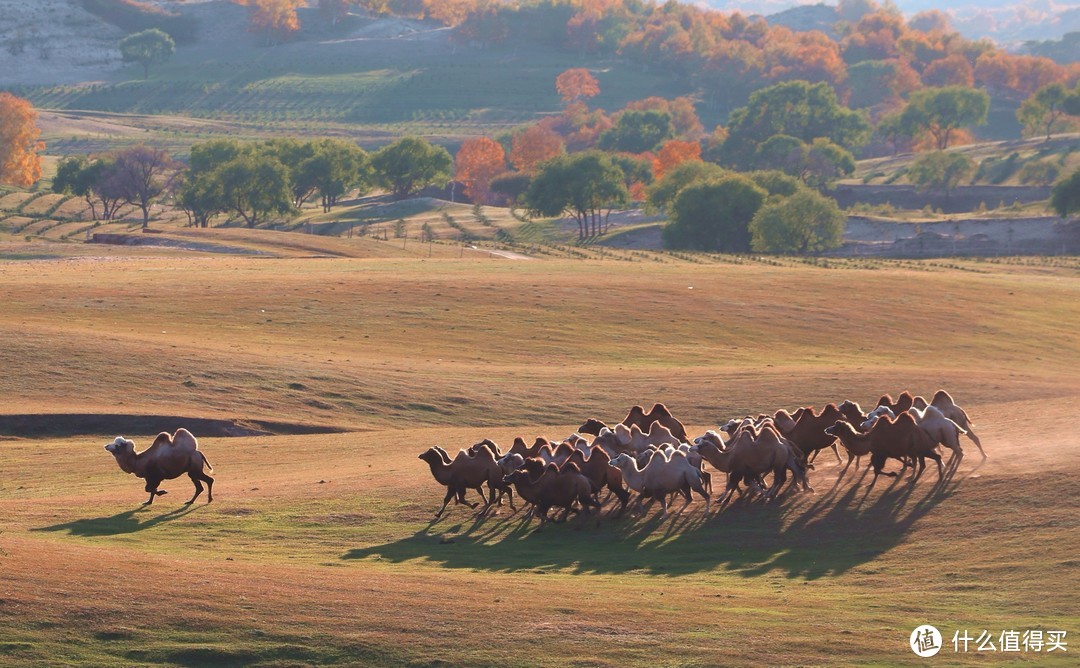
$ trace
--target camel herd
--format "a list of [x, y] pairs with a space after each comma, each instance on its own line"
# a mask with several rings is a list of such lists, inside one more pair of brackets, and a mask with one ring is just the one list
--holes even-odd
[[[874, 409], [865, 413], [856, 401], [828, 404], [820, 412], [808, 407], [732, 420], [691, 440], [683, 424], [658, 402], [649, 412], [635, 405], [620, 423], [610, 426], [594, 418], [587, 419], [574, 434], [558, 442], [538, 437], [530, 447], [520, 436], [506, 451], [488, 438], [454, 455], [435, 445], [418, 456], [428, 464], [435, 480], [446, 488], [444, 500], [435, 517], [439, 519], [451, 501], [475, 509], [480, 503], [468, 503], [465, 493], [474, 489], [481, 497], [480, 517], [506, 501], [515, 513], [514, 495], [530, 506], [528, 518], [537, 514], [541, 521], [564, 521], [568, 515], [602, 508], [601, 495], [617, 500], [620, 515], [635, 497], [634, 510], [641, 513], [648, 505], [658, 501], [666, 518], [670, 500], [681, 496], [685, 501], [679, 513], [691, 503], [695, 493], [704, 500], [707, 513], [712, 499], [710, 468], [726, 475], [726, 485], [718, 504], [726, 504], [736, 492], [769, 500], [780, 496], [791, 475], [788, 487], [812, 491], [807, 475], [818, 452], [831, 448], [842, 464], [837, 444], [847, 452], [847, 461], [838, 475], [842, 477], [867, 454], [874, 473], [871, 488], [879, 475], [898, 476], [911, 466], [913, 481], [923, 474], [926, 458], [937, 462], [939, 480], [945, 473], [938, 447], [952, 451], [948, 466], [954, 470], [963, 456], [959, 436], [967, 436], [987, 458], [967, 413], [942, 389], [929, 401], [905, 391], [895, 400], [884, 394]], [[899, 473], [883, 471], [887, 459], [895, 459], [903, 465]], [[548, 514], [553, 507], [563, 511], [553, 519]]]
[[[884, 394], [874, 409], [866, 413], [853, 401], [829, 404], [819, 411], [808, 407], [734, 419], [691, 440], [683, 424], [662, 404], [655, 404], [649, 412], [635, 405], [621, 422], [611, 426], [591, 417], [572, 436], [556, 442], [540, 437], [530, 446], [520, 437], [505, 451], [488, 438], [452, 456], [436, 444], [419, 455], [446, 493], [436, 518], [441, 516], [451, 501], [475, 508], [481, 503], [468, 503], [465, 493], [474, 489], [482, 499], [481, 517], [505, 499], [515, 513], [514, 494], [545, 522], [552, 507], [561, 510], [560, 522], [570, 514], [602, 508], [601, 495], [606, 490], [605, 501], [614, 498], [620, 515], [632, 501], [635, 513], [658, 501], [665, 517], [672, 499], [683, 497], [683, 511], [697, 494], [704, 500], [706, 513], [711, 506], [713, 470], [726, 474], [726, 484], [718, 504], [726, 504], [736, 492], [769, 500], [780, 496], [786, 486], [812, 492], [807, 475], [818, 452], [831, 448], [842, 464], [837, 444], [848, 453], [839, 478], [868, 454], [875, 481], [878, 475], [898, 476], [911, 466], [913, 480], [921, 476], [928, 458], [936, 462], [940, 480], [945, 470], [938, 447], [952, 452], [948, 465], [953, 470], [964, 456], [959, 437], [967, 436], [987, 458], [967, 413], [942, 389], [929, 401], [904, 391], [896, 400]], [[148, 449], [137, 453], [133, 441], [120, 436], [105, 446], [122, 470], [146, 480], [147, 506], [166, 491], [158, 489], [162, 481], [188, 474], [196, 490], [187, 505], [198, 499], [207, 483], [207, 503], [213, 501], [213, 479], [204, 470], [213, 470], [193, 435], [183, 427], [171, 435], [162, 431]], [[883, 471], [888, 458], [902, 463], [900, 473]]]

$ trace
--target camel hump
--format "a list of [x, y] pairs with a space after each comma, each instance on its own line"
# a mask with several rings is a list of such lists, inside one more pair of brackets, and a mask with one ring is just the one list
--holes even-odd
[[[192, 433], [184, 428], [178, 428], [172, 437], [171, 444], [175, 447], [180, 447], [189, 448], [194, 450], [198, 448], [197, 440]], [[158, 438], [160, 439], [162, 435], [169, 436], [163, 432]]]
[[151, 447], [162, 445], [167, 445], [171, 446], [175, 444], [172, 437], [168, 432], [162, 432], [157, 435]]
[[655, 403], [648, 414], [655, 416], [661, 416], [672, 417], [672, 415], [667, 407], [662, 403]]

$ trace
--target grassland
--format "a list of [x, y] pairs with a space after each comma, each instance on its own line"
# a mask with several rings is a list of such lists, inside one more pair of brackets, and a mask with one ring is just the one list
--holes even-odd
[[[11, 665], [601, 665], [914, 665], [906, 637], [917, 624], [934, 623], [950, 638], [954, 630], [1077, 629], [1077, 484], [1071, 470], [1079, 443], [1068, 419], [1080, 394], [1078, 267], [1073, 259], [931, 263], [835, 262], [828, 266], [642, 254], [635, 260], [298, 257], [222, 257], [165, 249], [110, 249], [99, 256], [0, 260], [0, 391], [7, 413], [49, 414], [72, 435], [0, 439], [0, 663]], [[565, 434], [588, 415], [617, 420], [630, 404], [662, 400], [697, 430], [738, 413], [851, 398], [868, 403], [885, 391], [929, 391], [945, 386], [970, 409], [991, 458], [981, 467], [974, 447], [949, 483], [834, 483], [837, 466], [823, 456], [811, 478], [817, 490], [770, 506], [742, 503], [706, 516], [699, 502], [683, 517], [573, 521], [535, 533], [506, 511], [481, 523], [459, 507], [438, 524], [429, 521], [441, 492], [414, 455], [435, 442], [454, 449], [480, 439]], [[272, 420], [343, 427], [346, 434], [200, 439], [218, 476], [214, 504], [183, 508], [188, 483], [177, 480], [153, 507], [140, 510], [141, 484], [121, 473], [100, 446], [126, 427], [119, 416], [129, 413]], [[1038, 665], [1071, 665], [1070, 655], [955, 655], [948, 641], [940, 665], [1028, 660]], [[117, 428], [108, 434], [80, 434], [74, 413], [117, 415]]]

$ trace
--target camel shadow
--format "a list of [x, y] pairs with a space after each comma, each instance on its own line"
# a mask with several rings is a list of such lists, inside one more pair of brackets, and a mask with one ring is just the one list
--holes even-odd
[[191, 505], [181, 507], [144, 519], [139, 515], [147, 512], [147, 508], [138, 508], [125, 511], [112, 516], [77, 520], [65, 523], [31, 529], [31, 531], [47, 531], [66, 532], [71, 536], [88, 537], [115, 536], [138, 532], [185, 516], [202, 506]]
[[862, 485], [849, 484], [813, 494], [798, 494], [775, 503], [738, 500], [706, 514], [700, 501], [681, 514], [662, 519], [656, 511], [637, 517], [581, 516], [537, 531], [538, 521], [525, 522], [523, 513], [454, 522], [434, 522], [410, 536], [381, 545], [352, 549], [341, 556], [343, 560], [377, 559], [398, 563], [419, 559], [450, 568], [464, 568], [506, 572], [546, 572], [549, 568], [587, 574], [618, 574], [630, 572], [683, 575], [721, 568], [748, 577], [777, 572], [791, 578], [814, 579], [842, 574], [885, 553], [901, 543], [916, 523], [954, 493], [959, 483], [947, 475], [940, 481], [922, 480], [913, 485], [908, 481], [880, 482], [869, 494]]

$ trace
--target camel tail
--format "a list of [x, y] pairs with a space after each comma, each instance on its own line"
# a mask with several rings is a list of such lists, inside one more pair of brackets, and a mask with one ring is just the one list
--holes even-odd
[[202, 457], [203, 463], [208, 467], [210, 471], [214, 471], [214, 468], [210, 463], [205, 454], [200, 451], [198, 451], [199, 453]]

